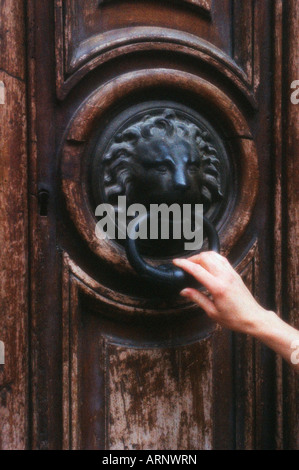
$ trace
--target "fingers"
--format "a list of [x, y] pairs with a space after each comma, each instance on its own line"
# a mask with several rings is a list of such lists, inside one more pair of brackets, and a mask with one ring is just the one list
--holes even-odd
[[188, 258], [188, 260], [200, 265], [204, 267], [208, 271], [212, 274], [216, 276], [226, 273], [230, 266], [227, 260], [223, 257], [217, 253], [213, 252], [203, 252]]
[[203, 257], [206, 256], [211, 258], [218, 259], [222, 264], [226, 264], [228, 262], [227, 259], [218, 253], [214, 251], [207, 251], [199, 253], [198, 253], [188, 258], [189, 259], [194, 261], [199, 260]]
[[172, 261], [175, 265], [183, 269], [190, 274], [213, 294], [216, 279], [213, 275], [200, 265], [186, 259], [176, 259]]
[[216, 309], [213, 303], [207, 296], [200, 292], [195, 289], [189, 288], [187, 288], [182, 291], [181, 291], [180, 295], [189, 299], [200, 307], [210, 316], [215, 315], [216, 313]]

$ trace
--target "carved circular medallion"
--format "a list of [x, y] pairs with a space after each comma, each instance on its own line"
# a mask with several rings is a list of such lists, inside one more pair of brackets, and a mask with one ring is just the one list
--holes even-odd
[[127, 206], [137, 203], [142, 204], [149, 209], [150, 204], [203, 204], [205, 214], [215, 225], [226, 214], [233, 197], [233, 168], [222, 141], [215, 129], [199, 114], [193, 110], [180, 104], [167, 101], [153, 101], [130, 107], [113, 119], [101, 133], [92, 156], [90, 180], [92, 188], [92, 203], [96, 206], [104, 201], [116, 207], [119, 196], [126, 196]]
[[[220, 237], [222, 253], [226, 255], [239, 243], [250, 221], [255, 203], [258, 187], [258, 163], [256, 151], [246, 119], [236, 104], [220, 89], [202, 78], [180, 70], [162, 69], [150, 69], [126, 73], [102, 85], [83, 102], [71, 121], [61, 148], [61, 172], [62, 190], [66, 204], [66, 209], [78, 233], [101, 265], [100, 272], [104, 269], [112, 270], [103, 285], [105, 298], [118, 296], [125, 288], [129, 290], [129, 277], [138, 283], [138, 278], [128, 262], [125, 251], [119, 242], [97, 238], [96, 225], [95, 207], [102, 202], [114, 203], [118, 195], [127, 195], [130, 202], [175, 202], [194, 201], [203, 202], [206, 214], [216, 227]], [[157, 266], [169, 260], [160, 255], [153, 257], [150, 252], [146, 261]], [[136, 292], [132, 280], [132, 291], [126, 301], [128, 305], [135, 305]], [[143, 96], [149, 96], [155, 100], [136, 105], [136, 100]], [[122, 287], [116, 287], [115, 270], [122, 276]], [[169, 101], [163, 101], [164, 89], [171, 91]], [[177, 95], [187, 106], [174, 102]], [[90, 260], [86, 255], [86, 262], [92, 264], [95, 259]]]

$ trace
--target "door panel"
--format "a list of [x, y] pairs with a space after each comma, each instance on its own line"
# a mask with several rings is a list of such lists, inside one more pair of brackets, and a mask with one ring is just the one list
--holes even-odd
[[[61, 242], [68, 272], [67, 291], [62, 294], [70, 300], [65, 312], [66, 331], [62, 333], [65, 351], [71, 350], [64, 360], [64, 383], [72, 384], [64, 391], [65, 435], [70, 428], [70, 436], [65, 445], [75, 448], [140, 449], [207, 449], [234, 446], [235, 431], [232, 419], [239, 423], [237, 447], [252, 447], [256, 436], [251, 403], [255, 403], [257, 391], [252, 384], [258, 380], [259, 371], [252, 362], [253, 341], [234, 340], [231, 334], [214, 330], [202, 313], [174, 297], [164, 300], [159, 293], [155, 295], [133, 275], [121, 246], [98, 240], [95, 235], [95, 222], [90, 201], [88, 167], [93, 165], [92, 148], [97, 137], [105, 132], [111, 121], [123, 113], [126, 120], [131, 106], [143, 103], [145, 111], [153, 100], [164, 100], [166, 109], [172, 104], [175, 114], [180, 105], [189, 103], [189, 109], [200, 112], [217, 130], [231, 160], [230, 172], [233, 176], [231, 196], [226, 198], [226, 211], [217, 223], [222, 249], [242, 271], [241, 264], [250, 272], [250, 288], [257, 282], [259, 238], [254, 223], [254, 210], [258, 185], [258, 166], [250, 116], [258, 114], [257, 88], [260, 81], [257, 35], [262, 33], [254, 26], [255, 11], [251, 2], [244, 9], [235, 5], [229, 10], [226, 20], [217, 16], [218, 2], [212, 12], [211, 8], [190, 8], [183, 2], [163, 5], [158, 2], [110, 2], [85, 6], [80, 2], [66, 2], [64, 10], [58, 9], [56, 19], [60, 27], [56, 33], [57, 55], [59, 74], [57, 84], [63, 126], [68, 126], [59, 152], [62, 184], [61, 206], [66, 205], [62, 218], [63, 234]], [[243, 17], [249, 24], [241, 43], [238, 28], [234, 28]], [[227, 34], [223, 42], [217, 22], [233, 29], [234, 37]], [[212, 360], [216, 344], [224, 345], [225, 357], [219, 366], [218, 352]], [[221, 391], [226, 389], [230, 396], [222, 410], [218, 409]], [[226, 440], [216, 432], [218, 418], [227, 433]], [[234, 387], [232, 380], [236, 373], [240, 379]], [[77, 241], [74, 247], [71, 241], [75, 233]], [[243, 361], [251, 367], [244, 371]], [[144, 25], [145, 10], [149, 21]]]
[[[127, 195], [134, 179], [128, 168], [136, 169], [142, 159], [139, 148], [140, 138], [132, 138], [132, 126], [150, 148], [152, 130], [178, 137], [180, 128], [193, 148], [200, 142], [207, 158], [215, 164], [213, 180], [207, 170], [201, 182], [201, 196], [206, 198], [206, 214], [219, 232], [222, 253], [228, 257], [258, 300], [267, 308], [276, 309], [288, 320], [296, 324], [294, 273], [296, 259], [288, 260], [288, 252], [292, 254], [296, 224], [290, 226], [286, 203], [289, 197], [291, 212], [296, 204], [296, 177], [294, 156], [299, 143], [290, 136], [296, 110], [286, 105], [284, 71], [291, 83], [297, 67], [282, 65], [287, 49], [281, 39], [283, 30], [292, 51], [299, 33], [295, 22], [296, 2], [269, 1], [199, 0], [155, 1], [151, 0], [33, 1], [27, 2], [27, 74], [25, 86], [27, 91], [30, 278], [29, 352], [30, 356], [29, 408], [23, 413], [30, 425], [27, 435], [29, 445], [37, 449], [248, 449], [298, 447], [296, 381], [269, 350], [247, 337], [231, 333], [213, 324], [202, 311], [170, 292], [143, 280], [130, 266], [122, 242], [99, 240], [95, 234], [97, 204], [117, 195]], [[148, 263], [159, 264], [166, 258], [160, 245], [157, 252], [144, 248]], [[116, 146], [121, 152], [130, 145], [130, 151], [119, 159], [113, 151]], [[137, 199], [156, 196], [150, 190], [137, 193]], [[282, 156], [285, 150], [288, 154], [289, 170], [284, 170]], [[291, 393], [293, 403], [283, 402], [283, 393]], [[176, 247], [167, 259], [181, 254]], [[288, 248], [283, 248], [282, 235], [288, 240]], [[290, 288], [281, 295], [290, 280]]]
[[[253, 287], [258, 277], [258, 237], [254, 222], [254, 210], [259, 179], [256, 149], [250, 126], [250, 114], [256, 114], [258, 105], [255, 89], [260, 79], [253, 62], [260, 59], [242, 52], [240, 44], [234, 54], [243, 69], [227, 54], [233, 43], [222, 50], [216, 48], [221, 44], [220, 33], [210, 14], [198, 9], [146, 2], [142, 6], [123, 1], [123, 11], [116, 16], [112, 8], [120, 8], [117, 1], [106, 7], [91, 4], [84, 8], [81, 2], [71, 2], [62, 12], [58, 10], [60, 23], [68, 23], [63, 50], [57, 55], [59, 68], [63, 54], [65, 71], [61, 72], [57, 83], [63, 127], [68, 127], [61, 142], [59, 156], [62, 191], [60, 204], [64, 211], [61, 215], [61, 231], [58, 236], [62, 248], [67, 279], [63, 287], [63, 297], [67, 298], [62, 336], [65, 354], [64, 367], [64, 432], [66, 448], [151, 449], [206, 449], [235, 446], [234, 418], [239, 423], [237, 447], [251, 447], [255, 438], [255, 425], [251, 403], [255, 403], [257, 390], [253, 387], [259, 373], [252, 361], [253, 348], [252, 341], [234, 339], [230, 333], [217, 331], [199, 310], [172, 296], [166, 300], [160, 292], [155, 293], [132, 272], [121, 245], [97, 239], [89, 179], [89, 166], [94, 167], [93, 146], [97, 145], [97, 152], [105, 152], [97, 140], [122, 113], [127, 120], [132, 106], [141, 105], [150, 114], [150, 103], [160, 101], [163, 110], [172, 106], [177, 118], [179, 106], [188, 104], [191, 114], [198, 111], [216, 128], [230, 158], [231, 190], [225, 201], [226, 207], [217, 224], [223, 253], [230, 254], [234, 264], [250, 278], [249, 287]], [[252, 46], [253, 32], [250, 28], [248, 41], [244, 43], [244, 50]], [[149, 24], [143, 25], [144, 8], [148, 10]], [[217, 432], [218, 418], [227, 438]], [[236, 373], [241, 379], [240, 385], [232, 385]], [[226, 390], [229, 396], [223, 406], [222, 390]], [[247, 15], [249, 11], [240, 9], [239, 15]], [[251, 367], [244, 371], [243, 361]], [[238, 350], [243, 358], [234, 358]], [[220, 363], [218, 354], [226, 355]]]
[[[136, 275], [129, 264], [121, 244], [100, 240], [95, 235], [94, 206], [91, 202], [90, 167], [94, 167], [94, 147], [105, 158], [100, 138], [109, 131], [112, 122], [129, 113], [132, 106], [142, 106], [146, 111], [152, 102], [166, 103], [161, 111], [172, 106], [177, 119], [180, 106], [186, 105], [191, 113], [200, 113], [217, 132], [230, 160], [229, 171], [233, 178], [221, 217], [215, 219], [223, 253], [229, 255], [254, 292], [259, 273], [260, 243], [264, 244], [268, 223], [267, 196], [255, 204], [259, 183], [258, 150], [267, 143], [267, 123], [262, 136], [256, 132], [256, 124], [266, 110], [267, 96], [259, 98], [261, 60], [267, 61], [259, 47], [263, 40], [270, 40], [255, 21], [267, 24], [266, 5], [257, 13], [252, 1], [242, 8], [235, 3], [220, 10], [220, 4], [190, 5], [185, 2], [90, 2], [70, 1], [63, 4], [57, 1], [55, 13], [56, 80], [57, 106], [52, 102], [57, 144], [56, 151], [55, 196], [57, 203], [50, 226], [57, 224], [53, 239], [60, 249], [52, 268], [63, 273], [62, 293], [64, 318], [61, 336], [63, 347], [63, 432], [65, 448], [147, 449], [252, 448], [257, 437], [253, 408], [259, 406], [260, 371], [254, 358], [256, 350], [251, 340], [237, 339], [230, 333], [216, 329], [201, 311], [174, 296], [165, 299], [162, 292], [156, 292]], [[43, 149], [43, 174], [47, 179], [54, 155], [50, 150], [48, 163]], [[266, 184], [269, 163], [265, 154], [259, 156], [264, 175], [261, 187]], [[241, 32], [238, 25], [244, 21], [249, 25]], [[258, 218], [262, 210], [266, 215], [262, 224]]]
[[0, 363], [0, 449], [22, 449], [28, 445], [28, 422], [27, 417], [28, 395], [28, 226], [26, 133], [27, 129], [26, 115], [25, 48], [23, 42], [25, 34], [24, 15], [21, 2], [16, 2], [13, 9], [7, 2], [2, 2], [0, 15], [1, 19], [0, 32], [1, 40], [0, 73], [1, 94], [0, 109], [1, 188], [0, 194], [1, 214], [1, 229], [0, 236], [1, 246], [0, 269], [1, 284], [0, 305], [0, 341], [4, 343], [5, 351], [4, 364]]

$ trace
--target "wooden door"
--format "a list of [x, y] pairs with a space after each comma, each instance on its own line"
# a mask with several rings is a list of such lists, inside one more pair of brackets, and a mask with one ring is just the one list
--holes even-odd
[[[188, 119], [210, 129], [201, 139], [216, 139], [219, 149], [219, 182], [226, 171], [222, 203], [211, 200], [211, 217], [219, 233], [222, 251], [240, 272], [249, 288], [265, 307], [276, 311], [299, 328], [295, 275], [298, 268], [298, 155], [298, 108], [290, 101], [291, 81], [298, 79], [298, 1], [212, 0], [92, 0], [4, 1], [1, 5], [2, 13], [1, 37], [5, 37], [1, 56], [0, 77], [5, 89], [5, 101], [1, 106], [2, 167], [2, 216], [1, 247], [2, 298], [0, 338], [6, 345], [6, 364], [0, 367], [0, 444], [1, 448], [68, 449], [246, 449], [299, 448], [298, 384], [294, 375], [267, 349], [250, 338], [215, 327], [200, 310], [175, 296], [166, 296], [140, 279], [129, 265], [122, 244], [96, 239], [94, 208], [97, 196], [91, 181], [95, 160], [129, 118], [134, 126], [154, 115], [169, 119]], [[100, 194], [109, 194], [105, 180], [99, 165]]]

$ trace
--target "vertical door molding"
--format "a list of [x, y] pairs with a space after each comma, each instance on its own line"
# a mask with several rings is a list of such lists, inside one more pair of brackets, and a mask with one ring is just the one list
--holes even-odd
[[23, 450], [28, 447], [28, 402], [27, 398], [28, 386], [28, 337], [27, 332], [28, 310], [28, 264], [27, 213], [27, 160], [26, 137], [26, 97], [24, 37], [25, 33], [24, 4], [23, 0], [1, 2], [0, 12], [1, 20], [0, 32], [1, 40], [0, 71], [0, 82], [4, 84], [0, 109], [1, 177], [0, 206], [1, 206], [0, 235], [1, 256], [0, 261], [1, 288], [0, 319], [0, 339], [5, 345], [5, 364], [0, 366], [0, 450]]
[[[299, 13], [297, 0], [287, 2], [276, 0], [274, 11], [275, 27], [273, 31], [274, 61], [273, 105], [274, 109], [273, 120], [273, 147], [275, 158], [275, 221], [274, 232], [276, 309], [279, 315], [298, 329], [299, 328], [298, 275], [299, 260], [298, 256], [299, 248], [298, 244], [299, 236], [299, 195], [298, 191], [299, 183], [298, 161], [299, 149], [298, 129], [299, 125], [299, 106], [291, 103], [291, 83], [299, 78], [299, 53], [298, 48], [299, 26]], [[298, 449], [299, 443], [299, 385], [298, 376], [277, 356], [277, 388], [276, 407], [277, 427], [276, 431], [277, 439], [276, 445], [278, 449]]]
[[[283, 20], [285, 25], [282, 61], [283, 73], [284, 80], [282, 84], [283, 102], [283, 131], [284, 139], [282, 151], [282, 198], [283, 204], [282, 209], [283, 213], [282, 236], [282, 283], [283, 315], [286, 320], [299, 329], [299, 299], [298, 295], [299, 287], [298, 269], [299, 265], [299, 137], [298, 133], [299, 125], [299, 104], [293, 104], [290, 98], [292, 92], [291, 83], [299, 78], [299, 51], [298, 47], [299, 29], [299, 9], [297, 0], [292, 0], [284, 3]], [[284, 370], [284, 392], [283, 396], [285, 408], [284, 423], [284, 446], [288, 449], [298, 449], [299, 445], [299, 383], [298, 376], [285, 365]]]
[[[196, 104], [226, 129], [233, 116], [240, 127], [237, 132], [225, 134], [228, 149], [236, 149], [236, 168], [241, 164], [243, 179], [248, 178], [248, 165], [259, 166], [260, 177], [256, 207], [240, 215], [235, 235], [225, 230], [227, 249], [249, 288], [267, 308], [274, 308], [274, 296], [280, 315], [299, 327], [296, 311], [296, 237], [299, 219], [296, 215], [298, 176], [295, 172], [295, 157], [298, 153], [298, 108], [290, 103], [290, 83], [299, 78], [295, 55], [298, 32], [296, 2], [282, 0], [253, 2], [189, 0], [168, 2], [120, 2], [106, 1], [99, 7], [99, 1], [60, 0], [41, 2], [34, 0], [28, 2], [28, 125], [30, 237], [30, 345], [31, 376], [30, 391], [30, 446], [35, 449], [80, 448], [174, 448], [254, 449], [274, 447], [276, 434], [278, 448], [297, 448], [299, 435], [296, 378], [278, 358], [278, 382], [275, 391], [275, 356], [270, 350], [249, 338], [216, 328], [212, 335], [194, 337], [193, 332], [199, 330], [198, 323], [187, 323], [180, 303], [178, 307], [183, 315], [168, 322], [162, 318], [163, 303], [145, 289], [126, 263], [123, 249], [115, 244], [114, 262], [109, 264], [86, 234], [95, 225], [89, 224], [88, 164], [84, 173], [82, 155], [87, 163], [96, 133], [107, 127], [104, 121], [129, 105], [139, 105], [140, 99], [161, 99], [159, 88], [172, 100], [190, 100], [204, 81], [208, 83]], [[16, 324], [22, 340], [16, 364], [26, 357], [26, 305], [13, 302], [10, 295], [9, 320], [0, 313], [11, 333]], [[10, 216], [9, 243], [20, 225], [13, 226], [14, 213], [25, 213], [26, 205], [19, 200], [26, 190], [25, 166], [22, 173], [8, 174], [15, 190], [0, 196], [18, 204]], [[18, 388], [14, 410], [22, 421], [8, 428], [6, 447], [13, 446], [12, 429], [17, 428], [16, 444], [23, 448], [26, 429], [24, 389]], [[11, 80], [24, 90], [13, 98], [22, 115], [26, 92], [20, 60], [9, 70]], [[21, 255], [18, 266], [24, 262], [26, 218], [13, 251], [8, 251], [3, 258], [8, 265], [10, 253]], [[247, 194], [239, 192], [253, 203], [258, 171], [254, 169]], [[48, 191], [49, 203], [47, 210], [39, 211], [38, 197], [41, 191]], [[18, 271], [13, 279], [8, 269], [7, 284], [24, 280]], [[191, 4], [211, 5], [211, 15], [200, 8], [190, 8]], [[105, 93], [90, 101], [96, 90], [105, 89]], [[126, 87], [119, 88], [124, 76], [127, 81]], [[161, 74], [152, 81], [156, 69]], [[271, 71], [276, 79], [272, 88]], [[208, 89], [215, 98], [208, 100]], [[8, 380], [4, 387], [15, 387]], [[23, 148], [22, 163], [27, 160]], [[116, 310], [120, 303], [123, 314]], [[22, 376], [19, 384], [27, 384]], [[72, 132], [66, 133], [71, 122]], [[166, 80], [172, 72], [172, 82]]]

